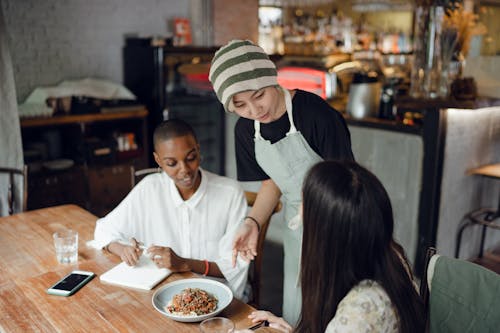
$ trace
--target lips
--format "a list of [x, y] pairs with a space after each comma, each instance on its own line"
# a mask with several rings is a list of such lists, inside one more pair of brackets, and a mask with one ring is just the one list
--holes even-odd
[[182, 185], [184, 187], [191, 187], [193, 185], [194, 181], [194, 177], [192, 176], [186, 176], [186, 177], [179, 179], [178, 180], [179, 185]]
[[269, 115], [269, 113], [265, 113], [265, 114], [257, 118], [257, 120], [261, 122], [268, 119]]

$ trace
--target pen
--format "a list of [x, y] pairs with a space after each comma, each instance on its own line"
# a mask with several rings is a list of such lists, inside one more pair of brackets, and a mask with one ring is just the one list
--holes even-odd
[[269, 322], [267, 320], [263, 321], [262, 321], [253, 326], [247, 329], [251, 330], [255, 330], [261, 327], [265, 327], [269, 326]]

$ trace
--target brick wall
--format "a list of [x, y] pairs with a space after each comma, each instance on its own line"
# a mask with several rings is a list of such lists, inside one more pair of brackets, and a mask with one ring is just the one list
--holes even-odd
[[213, 7], [214, 41], [215, 45], [222, 45], [233, 39], [249, 39], [255, 42], [258, 42], [258, 14], [259, 0], [246, 0], [242, 1], [228, 0], [213, 0]]
[[14, 71], [18, 100], [23, 101], [36, 86], [58, 84], [61, 80], [88, 77], [98, 77], [122, 83], [122, 48], [124, 44], [124, 33], [136, 33], [142, 35], [168, 35], [171, 31], [171, 24], [166, 24], [175, 16], [189, 17], [189, 1], [168, 0], [44, 0], [0, 0], [0, 4], [3, 9], [11, 56], [13, 60]]

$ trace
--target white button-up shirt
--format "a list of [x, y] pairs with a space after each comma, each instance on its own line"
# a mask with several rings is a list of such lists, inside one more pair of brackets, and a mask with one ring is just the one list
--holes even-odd
[[248, 264], [239, 258], [237, 264], [233, 269], [231, 262], [232, 254], [232, 244], [235, 234], [247, 211], [247, 205], [244, 193], [238, 183], [234, 180], [201, 169], [201, 183], [196, 192], [187, 201], [182, 199], [173, 181], [164, 172], [147, 176], [135, 186], [125, 199], [111, 213], [97, 221], [94, 238], [97, 246], [101, 248], [114, 241], [127, 242], [133, 237], [147, 246], [156, 245], [170, 247], [181, 257], [216, 262], [236, 297], [241, 299], [247, 280]]

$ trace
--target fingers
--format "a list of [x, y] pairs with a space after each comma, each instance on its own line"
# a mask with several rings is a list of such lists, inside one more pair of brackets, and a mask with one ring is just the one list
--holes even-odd
[[172, 255], [175, 254], [169, 247], [153, 246], [152, 246], [147, 249], [147, 253], [151, 259], [156, 265], [157, 267], [162, 268], [171, 268]]
[[257, 255], [258, 230], [254, 223], [250, 226], [243, 224], [238, 231], [236, 236], [233, 242], [232, 264], [235, 268], [238, 255], [247, 262], [254, 260]]
[[272, 319], [277, 319], [277, 317], [270, 312], [268, 311], [253, 311], [248, 317], [252, 319], [252, 322], [258, 322], [267, 320], [269, 323], [276, 321]]
[[249, 316], [252, 320], [252, 322], [256, 322], [267, 321], [269, 322], [269, 327], [271, 327], [279, 330], [283, 332], [291, 332], [292, 328], [283, 318], [275, 316], [275, 315], [268, 311], [253, 311]]
[[124, 261], [127, 265], [132, 266], [133, 266], [138, 262], [139, 256], [135, 249], [129, 246], [127, 246], [124, 250], [121, 256], [122, 261]]
[[232, 255], [232, 267], [234, 268], [236, 265], [237, 258], [238, 254], [238, 250], [237, 250], [233, 248]]
[[[248, 244], [248, 252], [250, 252], [254, 257], [257, 256], [257, 247], [258, 233], [254, 240], [253, 236], [249, 241]], [[253, 261], [253, 258], [252, 259]]]
[[288, 333], [291, 332], [291, 327], [287, 324], [286, 326], [281, 324], [282, 323], [271, 323], [270, 322], [269, 327], [273, 328], [282, 332]]

